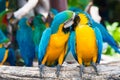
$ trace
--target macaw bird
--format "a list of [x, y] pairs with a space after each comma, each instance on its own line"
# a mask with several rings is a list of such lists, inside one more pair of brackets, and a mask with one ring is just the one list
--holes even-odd
[[16, 36], [16, 38], [20, 51], [21, 56], [23, 59], [26, 67], [27, 66], [29, 67], [32, 66], [34, 58], [35, 58], [35, 47], [32, 37], [32, 28], [27, 24], [28, 20], [27, 22], [28, 19], [26, 18], [22, 18], [18, 23], [18, 28]]
[[[73, 31], [71, 33], [69, 42], [70, 46], [70, 49], [76, 61], [79, 63], [80, 67], [80, 75], [82, 79], [82, 74], [84, 67], [84, 66], [88, 66], [92, 65], [96, 73], [98, 74], [98, 71], [96, 65], [98, 63], [100, 63], [102, 51], [102, 44], [103, 42], [101, 33], [99, 29], [100, 28], [94, 27], [92, 27], [88, 25], [89, 20], [87, 19], [85, 19], [83, 18], [87, 16], [83, 14], [78, 14], [78, 17], [75, 19], [79, 19], [75, 21], [77, 21], [77, 22], [73, 21], [76, 22], [72, 25], [72, 29]], [[78, 21], [79, 20], [79, 23]], [[76, 25], [77, 24], [79, 25]]]
[[6, 62], [8, 62], [11, 66], [15, 66], [16, 60], [15, 54], [13, 49], [11, 48], [6, 49], [5, 47], [1, 47], [0, 45], [0, 66], [4, 64]]
[[66, 43], [68, 43], [68, 39], [70, 34], [70, 26], [75, 22], [73, 22], [75, 18], [75, 13], [71, 11], [67, 10], [62, 12], [61, 12], [57, 14], [54, 18], [50, 27], [48, 28], [46, 28], [46, 29], [43, 33], [39, 46], [38, 58], [39, 62], [40, 73], [40, 77], [42, 77], [42, 75], [44, 71], [43, 72], [43, 67], [46, 66], [52, 67], [57, 66], [56, 76], [59, 77], [60, 69], [61, 69], [61, 65], [62, 65], [69, 50], [69, 46], [67, 45], [70, 45]]
[[44, 20], [45, 20], [44, 15], [43, 17], [40, 13], [39, 15], [35, 16], [33, 20], [33, 39], [35, 46], [36, 55], [38, 55], [38, 48], [41, 38], [43, 32], [46, 28]]
[[83, 18], [85, 19], [86, 18], [87, 19], [88, 17], [89, 21], [89, 25], [92, 25], [93, 28], [93, 26], [99, 28], [100, 31], [102, 35], [103, 41], [103, 42], [107, 42], [116, 52], [120, 53], [120, 49], [113, 37], [110, 35], [103, 25], [94, 21], [90, 15], [86, 12], [85, 12], [78, 8], [73, 7], [69, 9], [77, 13], [78, 14], [83, 14], [87, 16]]

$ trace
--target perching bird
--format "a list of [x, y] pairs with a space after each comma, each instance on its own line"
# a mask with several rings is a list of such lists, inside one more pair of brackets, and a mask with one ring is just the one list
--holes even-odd
[[0, 66], [4, 64], [6, 62], [8, 62], [11, 66], [15, 66], [16, 64], [16, 59], [15, 54], [13, 49], [11, 48], [6, 49], [5, 47], [1, 46], [1, 43], [0, 45]]
[[32, 37], [32, 29], [27, 23], [27, 18], [22, 18], [18, 23], [18, 28], [16, 38], [20, 51], [21, 57], [23, 58], [25, 66], [28, 66], [29, 67], [33, 65], [33, 60], [35, 57], [35, 47]]
[[89, 19], [89, 25], [93, 25], [95, 27], [99, 28], [100, 31], [102, 35], [103, 41], [108, 43], [116, 52], [120, 53], [120, 49], [113, 37], [110, 35], [103, 25], [94, 21], [90, 15], [86, 12], [85, 12], [78, 8], [73, 7], [69, 9], [77, 13], [78, 15], [80, 13], [86, 15], [85, 19], [86, 18]]
[[75, 13], [71, 11], [67, 10], [62, 12], [61, 12], [57, 14], [54, 18], [50, 28], [47, 28], [43, 33], [39, 46], [38, 60], [39, 60], [40, 76], [42, 77], [43, 72], [44, 70], [43, 71], [44, 66], [47, 66], [52, 67], [57, 66], [57, 69], [56, 74], [58, 78], [60, 72], [61, 66], [62, 65], [69, 50], [69, 48], [68, 44], [67, 44], [70, 33], [70, 26], [74, 23], [73, 21], [75, 17]]
[[[79, 63], [80, 67], [80, 75], [82, 78], [82, 74], [84, 67], [84, 66], [88, 66], [92, 65], [97, 74], [98, 74], [98, 69], [97, 71], [96, 63], [100, 63], [102, 51], [102, 43], [103, 45], [102, 36], [100, 30], [96, 27], [92, 26], [94, 27], [92, 27], [88, 25], [89, 21], [87, 18], [83, 18], [87, 16], [83, 14], [78, 14], [79, 17], [75, 18], [79, 20], [77, 20], [73, 21], [76, 23], [73, 24], [72, 26], [73, 30], [72, 28], [73, 31], [71, 33], [69, 42], [70, 44], [70, 49], [76, 61]], [[76, 22], [75, 21], [77, 21], [80, 20], [80, 22]], [[79, 25], [76, 25], [77, 24]]]
[[43, 17], [40, 13], [39, 15], [35, 16], [33, 20], [33, 39], [35, 46], [36, 55], [38, 55], [38, 48], [41, 38], [43, 32], [46, 28], [45, 24], [45, 20], [44, 15]]

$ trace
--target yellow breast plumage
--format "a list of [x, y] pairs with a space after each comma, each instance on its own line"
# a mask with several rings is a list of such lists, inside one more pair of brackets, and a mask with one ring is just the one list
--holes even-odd
[[[47, 48], [45, 57], [47, 58], [46, 61], [46, 65], [51, 66], [49, 65], [53, 65], [57, 62], [54, 61], [58, 61], [59, 58], [61, 54], [65, 55], [66, 51], [65, 53], [66, 49], [66, 46], [67, 48], [66, 44], [68, 40], [69, 36], [70, 33], [66, 33], [66, 34], [62, 32], [61, 28], [62, 30], [62, 28], [61, 26], [56, 34], [52, 34], [50, 38], [50, 40]], [[44, 64], [44, 61], [43, 62]]]
[[[76, 44], [77, 42], [76, 47], [76, 51], [78, 58], [81, 58], [81, 60], [82, 61], [78, 62], [82, 64], [84, 62], [85, 65], [90, 65], [90, 62], [94, 60], [92, 59], [97, 56], [97, 47], [95, 34], [93, 29], [87, 25], [81, 25], [79, 24], [76, 28], [75, 32], [76, 30]], [[95, 60], [94, 62], [96, 62]]]

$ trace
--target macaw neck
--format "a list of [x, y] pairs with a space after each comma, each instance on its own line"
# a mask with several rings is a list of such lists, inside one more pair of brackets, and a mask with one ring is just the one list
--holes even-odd
[[83, 24], [87, 24], [89, 21], [85, 14], [80, 13], [78, 16], [80, 17], [80, 23], [78, 23], [82, 25]]

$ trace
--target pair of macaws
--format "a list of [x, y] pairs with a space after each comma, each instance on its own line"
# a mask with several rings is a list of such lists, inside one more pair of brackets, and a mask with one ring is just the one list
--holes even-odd
[[[72, 9], [72, 11], [67, 10], [59, 13], [55, 16], [50, 27], [51, 28], [48, 28], [44, 31], [39, 45], [38, 59], [39, 63], [40, 75], [41, 79], [44, 72], [44, 66], [47, 66], [52, 67], [57, 66], [57, 69], [56, 74], [58, 78], [60, 72], [61, 66], [65, 59], [69, 51], [71, 51], [73, 55], [76, 60], [80, 65], [80, 75], [82, 78], [82, 73], [84, 68], [84, 64], [86, 66], [92, 65], [96, 73], [98, 74], [98, 71], [96, 65], [98, 63], [100, 63], [101, 57], [102, 52], [103, 42], [104, 41], [108, 42], [118, 53], [119, 51], [119, 49], [115, 41], [112, 37], [102, 25], [97, 23], [94, 21], [92, 19], [88, 14], [80, 10], [76, 10], [78, 11]], [[76, 16], [75, 14], [76, 12]]]

